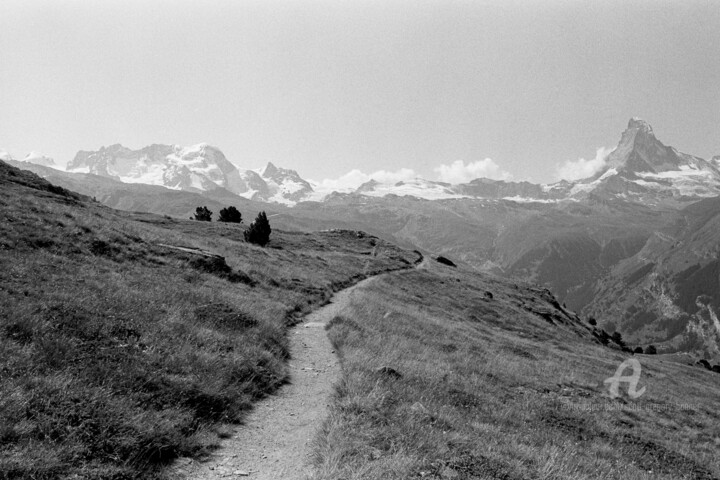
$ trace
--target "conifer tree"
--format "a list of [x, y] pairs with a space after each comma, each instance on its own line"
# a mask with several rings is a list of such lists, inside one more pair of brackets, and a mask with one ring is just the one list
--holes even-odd
[[257, 216], [254, 222], [251, 223], [249, 227], [244, 233], [245, 240], [252, 243], [262, 246], [265, 246], [269, 241], [271, 230], [270, 224], [264, 211], [261, 211]]

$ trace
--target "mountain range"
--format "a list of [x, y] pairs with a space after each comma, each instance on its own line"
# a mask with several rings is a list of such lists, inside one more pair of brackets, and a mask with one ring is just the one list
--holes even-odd
[[155, 144], [138, 150], [132, 150], [119, 144], [101, 148], [97, 151], [80, 151], [67, 166], [67, 171], [77, 173], [89, 173], [127, 183], [137, 183], [162, 186], [170, 189], [194, 192], [205, 192], [223, 188], [235, 194], [251, 200], [293, 204], [313, 191], [309, 183], [301, 178], [294, 170], [279, 168], [270, 163], [260, 171], [248, 170], [242, 171], [232, 164], [218, 148], [202, 143], [188, 147]]
[[271, 163], [258, 170], [240, 170], [218, 148], [205, 144], [183, 147], [176, 145], [152, 145], [135, 151], [118, 144], [92, 151], [80, 151], [67, 166], [67, 172], [90, 173], [128, 183], [141, 183], [194, 192], [205, 192], [221, 188], [248, 199], [262, 202], [281, 203], [292, 206], [303, 201], [322, 201], [330, 195], [346, 194], [370, 197], [409, 196], [431, 200], [469, 198], [500, 199], [521, 202], [550, 202], [577, 201], [593, 196], [601, 198], [616, 198], [641, 203], [687, 202], [697, 198], [720, 195], [720, 157], [706, 160], [679, 152], [657, 140], [650, 125], [642, 120], [634, 118], [629, 121], [617, 147], [607, 156], [605, 167], [594, 176], [572, 182], [564, 181], [543, 185], [526, 182], [510, 182], [480, 178], [464, 184], [452, 184], [419, 178], [395, 183], [382, 183], [372, 179], [350, 192], [326, 192], [304, 179], [294, 170], [280, 168]]
[[657, 139], [650, 124], [633, 117], [600, 171], [588, 178], [545, 185], [482, 178], [456, 185], [422, 179], [393, 183], [370, 180], [351, 192], [325, 192], [293, 171], [270, 164], [258, 171], [237, 169], [218, 149], [203, 144], [192, 147], [155, 145], [134, 151], [118, 145], [91, 152], [79, 152], [65, 172], [20, 161], [14, 165], [34, 171], [52, 182], [90, 196], [114, 208], [186, 217], [200, 204], [216, 211], [226, 205], [236, 205], [247, 219], [262, 209], [268, 212], [273, 228], [309, 231], [338, 228], [359, 229], [429, 254], [443, 255], [494, 275], [531, 281], [548, 288], [570, 309], [593, 318], [610, 333], [616, 330], [636, 345], [652, 342], [662, 351], [689, 351], [720, 359], [720, 251], [720, 215], [720, 156], [707, 160], [680, 152]]

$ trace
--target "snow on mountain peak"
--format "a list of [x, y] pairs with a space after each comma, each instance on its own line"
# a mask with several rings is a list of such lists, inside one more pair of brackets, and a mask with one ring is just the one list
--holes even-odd
[[647, 134], [654, 135], [651, 125], [642, 119], [638, 117], [632, 117], [628, 123], [628, 130], [632, 129], [636, 129], [642, 131]]
[[22, 161], [39, 165], [56, 168], [58, 168], [53, 159], [40, 153], [36, 151], [32, 151], [28, 153]]

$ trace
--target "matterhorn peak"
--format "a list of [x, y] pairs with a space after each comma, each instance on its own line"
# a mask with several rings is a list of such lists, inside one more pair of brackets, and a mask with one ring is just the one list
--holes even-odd
[[638, 117], [632, 117], [628, 123], [628, 130], [635, 129], [642, 132], [647, 134], [654, 135], [651, 125], [644, 120]]

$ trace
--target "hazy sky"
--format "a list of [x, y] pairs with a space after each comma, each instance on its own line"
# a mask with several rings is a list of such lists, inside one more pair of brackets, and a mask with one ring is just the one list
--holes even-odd
[[37, 149], [64, 165], [79, 149], [94, 150], [117, 142], [135, 149], [153, 143], [212, 143], [240, 168], [257, 168], [270, 161], [317, 180], [339, 177], [354, 169], [399, 178], [417, 174], [427, 178], [460, 181], [478, 176], [547, 182], [559, 179], [559, 172], [588, 168], [599, 149], [615, 146], [630, 117], [639, 116], [651, 123], [659, 139], [683, 151], [706, 158], [720, 154], [720, 5], [713, 1], [445, 1], [197, 1], [1, 0], [0, 5], [0, 146], [18, 157]]

